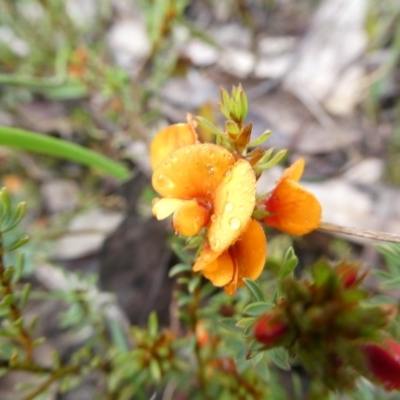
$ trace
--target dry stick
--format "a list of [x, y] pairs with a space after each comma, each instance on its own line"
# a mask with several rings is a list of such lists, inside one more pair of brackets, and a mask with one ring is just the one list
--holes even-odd
[[355, 228], [339, 226], [334, 224], [322, 222], [319, 227], [319, 230], [355, 236], [367, 238], [375, 240], [390, 242], [400, 243], [400, 235], [398, 234], [382, 232], [363, 229], [359, 228]]

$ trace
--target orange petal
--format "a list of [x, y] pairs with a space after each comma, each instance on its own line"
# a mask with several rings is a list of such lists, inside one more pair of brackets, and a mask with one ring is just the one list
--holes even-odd
[[197, 135], [192, 125], [188, 123], [188, 124], [181, 123], [179, 124], [172, 125], [158, 132], [154, 138], [150, 146], [150, 158], [151, 166], [153, 170], [172, 152], [182, 147], [196, 143]]
[[299, 159], [293, 163], [290, 167], [286, 168], [281, 179], [286, 179], [284, 178], [290, 179], [298, 182], [303, 173], [305, 165], [305, 163], [304, 159]]
[[153, 201], [152, 212], [155, 217], [159, 220], [165, 219], [172, 214], [179, 208], [183, 206], [186, 201], [184, 200], [173, 198], [164, 198], [162, 199], [156, 199]]
[[216, 258], [220, 256], [221, 252], [215, 252], [211, 250], [208, 244], [205, 244], [196, 260], [195, 264], [193, 266], [193, 271], [198, 271], [202, 270], [208, 265], [212, 263]]
[[221, 146], [210, 144], [196, 144], [186, 146], [175, 151], [166, 158], [155, 170], [152, 177], [152, 184], [154, 189], [163, 197], [171, 197], [185, 199], [194, 199], [196, 198], [212, 200], [215, 190], [221, 182], [226, 172], [235, 161], [234, 156], [227, 150]]
[[207, 225], [210, 217], [210, 211], [205, 207], [200, 205], [197, 201], [193, 200], [188, 200], [180, 207], [176, 211], [173, 218], [173, 226], [175, 230], [184, 236], [192, 236], [197, 234], [203, 227]]
[[296, 182], [292, 180], [283, 178], [266, 201], [264, 209], [273, 215], [264, 218], [263, 222], [268, 225], [290, 234], [297, 235], [303, 235], [319, 227], [322, 210], [320, 204], [314, 195], [307, 191]]
[[267, 252], [267, 241], [262, 227], [256, 220], [251, 220], [241, 237], [228, 251], [235, 260], [235, 264], [237, 265], [237, 275], [224, 289], [227, 294], [232, 295], [236, 292], [237, 288], [244, 286], [243, 278], [248, 278], [254, 280], [260, 276], [264, 268]]
[[212, 262], [205, 267], [202, 271], [203, 275], [213, 283], [213, 285], [219, 287], [227, 285], [232, 279], [234, 275], [234, 264], [232, 259], [229, 253], [225, 252]]
[[239, 159], [227, 173], [215, 192], [215, 196], [213, 206], [214, 212], [208, 233], [209, 242], [212, 250], [221, 252], [225, 250], [237, 240], [247, 226], [253, 212], [256, 200], [255, 198], [256, 190], [256, 180], [254, 172], [251, 166], [246, 160]]

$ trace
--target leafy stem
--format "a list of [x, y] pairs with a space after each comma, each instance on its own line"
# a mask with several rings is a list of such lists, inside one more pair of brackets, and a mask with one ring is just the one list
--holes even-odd
[[[22, 317], [22, 313], [20, 308], [15, 298], [14, 293], [14, 289], [13, 285], [10, 280], [5, 273], [5, 268], [3, 260], [4, 249], [3, 246], [3, 239], [1, 231], [0, 234], [0, 286], [1, 292], [3, 299], [8, 295], [11, 299], [9, 306], [10, 313], [10, 317], [14, 323], [15, 322], [20, 321]], [[25, 351], [27, 361], [32, 361], [34, 354], [34, 345], [32, 337], [26, 329], [23, 324], [18, 324], [19, 330], [18, 339]]]

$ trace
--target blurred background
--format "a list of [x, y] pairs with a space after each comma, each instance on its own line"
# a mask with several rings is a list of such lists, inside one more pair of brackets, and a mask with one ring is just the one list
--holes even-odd
[[[168, 267], [175, 261], [167, 243], [170, 228], [151, 219], [150, 201], [155, 196], [149, 184], [148, 144], [158, 130], [172, 123], [185, 122], [187, 112], [207, 117], [217, 125], [220, 120], [217, 104], [220, 87], [230, 88], [241, 83], [249, 98], [249, 119], [253, 124], [255, 137], [267, 129], [274, 131], [266, 146], [290, 149], [285, 162], [258, 182], [260, 191], [270, 190], [283, 168], [298, 157], [306, 158], [305, 184], [322, 202], [325, 221], [341, 225], [398, 233], [400, 226], [400, 6], [399, 0], [191, 0], [0, 0], [0, 125], [18, 127], [77, 143], [127, 165], [132, 170], [132, 178], [123, 184], [92, 169], [64, 160], [0, 146], [0, 180], [15, 200], [28, 202], [28, 213], [23, 228], [32, 238], [26, 249], [25, 276], [43, 291], [53, 290], [64, 282], [53, 269], [53, 265], [84, 274], [99, 274], [99, 290], [114, 293], [126, 319], [135, 324], [143, 324], [151, 310], [157, 310], [163, 324], [170, 323], [172, 281], [167, 278]], [[360, 239], [336, 237], [317, 232], [294, 241], [302, 265], [310, 263], [323, 254], [333, 257], [352, 253], [372, 267], [380, 264], [380, 257], [370, 242]], [[48, 323], [38, 328], [48, 335], [54, 335], [53, 345], [68, 350], [73, 344], [59, 333], [51, 318], [59, 307], [58, 303], [36, 302], [31, 310], [49, 316]], [[0, 398], [5, 400], [10, 384], [2, 380]], [[209, 133], [199, 130], [201, 140], [211, 140]], [[79, 399], [76, 394], [57, 398]]]

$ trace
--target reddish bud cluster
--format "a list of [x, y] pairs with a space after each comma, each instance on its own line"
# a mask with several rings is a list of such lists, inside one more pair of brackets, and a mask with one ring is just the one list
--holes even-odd
[[265, 314], [256, 322], [254, 330], [254, 335], [256, 340], [266, 346], [276, 346], [278, 341], [283, 338], [289, 329], [288, 325], [278, 319], [275, 315], [271, 314]]
[[367, 366], [368, 371], [379, 381], [383, 384], [385, 389], [389, 391], [395, 389], [400, 390], [400, 344], [392, 339], [386, 337], [383, 344], [370, 343], [362, 345], [362, 350], [366, 358]]

